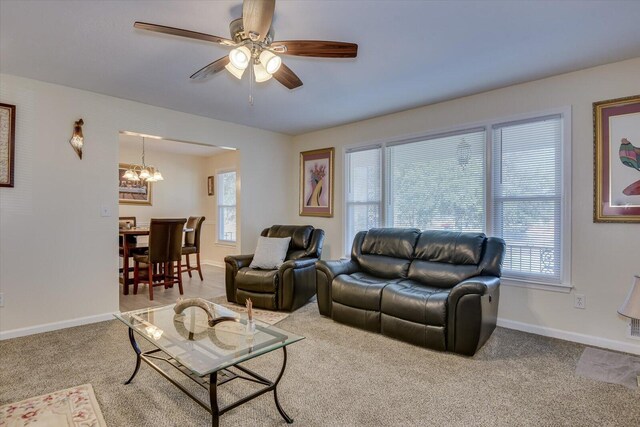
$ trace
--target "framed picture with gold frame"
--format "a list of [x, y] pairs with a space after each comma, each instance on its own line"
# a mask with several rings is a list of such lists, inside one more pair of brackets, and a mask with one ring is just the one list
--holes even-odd
[[123, 177], [124, 173], [129, 169], [133, 168], [133, 165], [120, 163], [118, 172], [119, 192], [119, 204], [150, 205], [152, 205], [152, 196], [153, 184], [144, 180], [135, 181], [129, 180]]
[[608, 100], [593, 103], [594, 137], [594, 222], [629, 222], [640, 223], [640, 95]]
[[0, 187], [14, 187], [15, 153], [15, 130], [16, 106], [8, 104], [0, 103]]
[[304, 216], [333, 217], [334, 183], [334, 147], [302, 152], [300, 154], [300, 208], [299, 215]]

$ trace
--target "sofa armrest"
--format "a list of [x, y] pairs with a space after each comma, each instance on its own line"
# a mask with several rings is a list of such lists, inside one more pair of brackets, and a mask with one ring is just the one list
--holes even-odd
[[316, 269], [322, 272], [326, 275], [328, 283], [331, 283], [335, 277], [341, 274], [352, 274], [358, 271], [359, 267], [357, 263], [350, 259], [344, 260], [322, 261], [316, 262]]
[[226, 264], [230, 264], [237, 270], [244, 267], [248, 267], [251, 263], [253, 259], [254, 255], [250, 254], [248, 255], [234, 255], [226, 256], [224, 260]]
[[497, 319], [500, 278], [493, 276], [478, 276], [463, 281], [452, 288], [448, 298], [448, 320], [447, 349], [457, 353], [471, 356], [485, 343], [495, 328]]
[[359, 270], [358, 264], [352, 260], [338, 260], [334, 261], [318, 261], [316, 264], [316, 281], [317, 301], [320, 314], [331, 318], [332, 308], [332, 283], [336, 276], [343, 274], [352, 274]]

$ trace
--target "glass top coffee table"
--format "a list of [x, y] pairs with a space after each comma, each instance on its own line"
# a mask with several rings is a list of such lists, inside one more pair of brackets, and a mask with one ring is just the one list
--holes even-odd
[[[219, 426], [219, 417], [226, 412], [265, 393], [273, 391], [276, 407], [287, 423], [293, 422], [280, 405], [277, 394], [277, 386], [285, 371], [287, 358], [287, 346], [305, 338], [292, 334], [274, 326], [255, 320], [250, 324], [244, 314], [239, 314], [214, 303], [206, 302], [211, 319], [204, 308], [188, 307], [180, 314], [175, 314], [174, 305], [132, 311], [114, 315], [128, 327], [129, 338], [136, 355], [136, 364], [133, 374], [124, 384], [130, 384], [139, 370], [141, 360], [145, 362], [204, 408], [212, 414], [212, 426]], [[276, 379], [272, 381], [242, 366], [240, 363], [281, 348], [284, 356], [281, 370]], [[224, 407], [218, 406], [217, 387], [236, 378], [259, 383], [264, 387]], [[186, 388], [170, 376], [161, 368], [160, 364], [170, 365], [209, 391], [209, 403], [205, 402], [195, 396]], [[141, 336], [156, 348], [142, 353], [136, 341], [134, 332]], [[218, 324], [209, 326], [212, 319]]]

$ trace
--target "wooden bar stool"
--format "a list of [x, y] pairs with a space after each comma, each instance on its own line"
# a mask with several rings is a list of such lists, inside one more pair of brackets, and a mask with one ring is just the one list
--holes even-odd
[[[182, 272], [187, 272], [190, 278], [192, 276], [191, 271], [196, 270], [198, 271], [201, 281], [203, 280], [203, 277], [201, 269], [200, 256], [200, 242], [201, 228], [205, 219], [204, 215], [199, 217], [189, 217], [186, 228], [194, 230], [185, 233], [185, 242], [182, 248], [182, 254], [186, 256], [186, 268]], [[196, 266], [191, 268], [189, 255], [194, 254], [196, 255]]]
[[[150, 300], [153, 300], [153, 286], [172, 287], [176, 282], [179, 287], [179, 294], [183, 294], [181, 274], [182, 237], [186, 219], [151, 219], [149, 230], [149, 249], [147, 254], [137, 254], [133, 256], [135, 264], [134, 271], [134, 294], [137, 294], [138, 284], [143, 283], [148, 283]], [[177, 269], [174, 270], [174, 263], [177, 263]], [[178, 272], [175, 276], [174, 271]]]

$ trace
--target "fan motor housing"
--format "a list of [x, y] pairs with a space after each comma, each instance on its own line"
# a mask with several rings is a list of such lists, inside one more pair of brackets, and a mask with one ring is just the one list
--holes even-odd
[[[234, 42], [239, 43], [250, 39], [244, 30], [242, 17], [232, 21], [229, 26], [230, 32], [231, 37]], [[266, 46], [270, 45], [274, 39], [274, 32], [273, 27], [270, 27], [268, 34], [262, 44]]]

